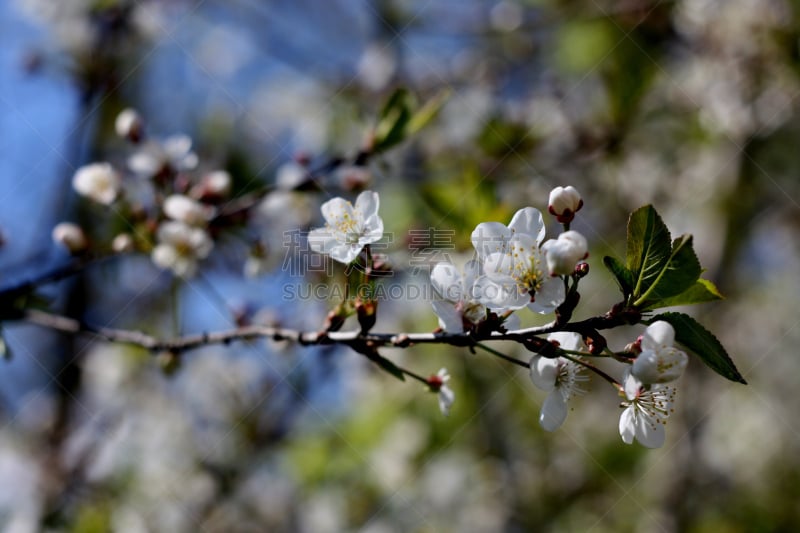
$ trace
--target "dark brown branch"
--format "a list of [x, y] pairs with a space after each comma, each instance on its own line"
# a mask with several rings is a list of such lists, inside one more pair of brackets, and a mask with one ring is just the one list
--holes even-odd
[[494, 332], [478, 335], [467, 333], [369, 333], [363, 334], [359, 331], [335, 332], [305, 332], [289, 329], [257, 325], [251, 325], [229, 330], [199, 333], [168, 339], [162, 339], [139, 331], [99, 327], [71, 318], [36, 310], [30, 309], [24, 312], [21, 320], [70, 334], [86, 334], [107, 341], [135, 345], [154, 352], [168, 351], [182, 352], [210, 344], [227, 344], [231, 342], [259, 339], [271, 339], [277, 341], [289, 341], [304, 345], [344, 344], [359, 350], [365, 347], [395, 347], [404, 348], [416, 344], [446, 344], [456, 346], [474, 346], [477, 342], [490, 340], [523, 342], [528, 348], [538, 352], [536, 343], [529, 342], [535, 337], [557, 331], [571, 331], [587, 336], [597, 334], [596, 330], [607, 329], [630, 323], [634, 316], [629, 313], [612, 310], [605, 315], [570, 324], [558, 324], [554, 322], [545, 325], [506, 332]]

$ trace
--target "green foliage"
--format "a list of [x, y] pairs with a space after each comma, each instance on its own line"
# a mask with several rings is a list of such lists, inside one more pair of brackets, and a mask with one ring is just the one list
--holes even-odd
[[622, 262], [615, 258], [610, 256], [605, 256], [602, 261], [606, 267], [614, 276], [626, 300], [629, 299], [633, 292], [634, 285], [633, 274]]
[[670, 243], [670, 232], [659, 215], [650, 204], [634, 211], [629, 218], [628, 227], [626, 261], [625, 265], [615, 258], [605, 256], [604, 264], [617, 280], [626, 302], [642, 310], [649, 310], [676, 305], [685, 305], [707, 302], [723, 298], [714, 284], [707, 280], [700, 279], [702, 269], [693, 247], [692, 235], [683, 235]]
[[674, 312], [666, 312], [653, 317], [648, 323], [662, 320], [671, 324], [675, 330], [676, 340], [697, 356], [708, 366], [723, 377], [735, 382], [746, 384], [745, 380], [739, 372], [723, 346], [715, 336], [690, 316], [682, 313]]
[[666, 226], [656, 211], [650, 204], [634, 211], [629, 218], [628, 226], [626, 260], [626, 267], [632, 274], [634, 282], [633, 298], [638, 299], [641, 294], [649, 289], [659, 277], [668, 263], [670, 255], [670, 235]]
[[420, 107], [416, 99], [407, 89], [399, 88], [392, 93], [383, 106], [379, 114], [377, 126], [375, 128], [373, 150], [378, 153], [385, 151], [399, 144], [411, 135], [415, 134], [431, 122], [437, 115], [449, 95], [449, 91], [442, 91]]
[[[627, 303], [643, 312], [665, 307], [708, 302], [724, 298], [713, 283], [700, 277], [702, 269], [692, 245], [692, 235], [683, 235], [670, 243], [670, 232], [654, 208], [648, 205], [633, 211], [628, 223], [626, 264], [612, 257], [604, 257], [604, 265], [614, 276]], [[723, 347], [716, 337], [687, 314], [669, 312], [654, 316], [648, 323], [664, 319], [674, 327], [677, 341], [694, 353], [707, 365], [722, 376], [735, 382], [746, 383]]]
[[535, 141], [527, 125], [499, 118], [492, 118], [486, 123], [477, 140], [479, 147], [488, 155], [498, 159], [502, 159], [516, 153], [523, 153], [533, 148]]
[[704, 279], [698, 279], [686, 290], [678, 295], [647, 303], [641, 308], [646, 311], [658, 308], [709, 302], [717, 300], [724, 299], [724, 296], [720, 293], [715, 285], [711, 281]]

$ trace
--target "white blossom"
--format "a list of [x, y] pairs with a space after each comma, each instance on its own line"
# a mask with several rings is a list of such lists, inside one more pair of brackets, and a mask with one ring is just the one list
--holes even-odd
[[157, 233], [158, 245], [152, 250], [151, 259], [159, 268], [172, 270], [175, 275], [184, 278], [190, 278], [196, 273], [198, 261], [208, 256], [213, 247], [213, 242], [205, 230], [191, 226], [181, 222], [167, 221], [160, 225]]
[[115, 120], [115, 131], [119, 137], [136, 142], [140, 139], [143, 133], [144, 124], [142, 118], [138, 112], [131, 108], [126, 108], [118, 114]]
[[332, 259], [347, 264], [353, 261], [359, 254], [365, 245], [378, 241], [383, 236], [383, 220], [378, 216], [379, 198], [377, 193], [370, 191], [364, 191], [357, 197], [355, 206], [342, 198], [337, 197], [326, 202], [320, 207], [326, 222], [325, 227], [312, 230], [308, 237], [309, 246], [313, 251], [330, 255]]
[[293, 161], [281, 165], [277, 170], [276, 175], [276, 185], [279, 189], [286, 190], [293, 190], [308, 180], [309, 176], [308, 171], [305, 167]]
[[198, 162], [198, 156], [191, 150], [192, 142], [191, 137], [184, 135], [173, 135], [162, 142], [152, 141], [148, 142], [128, 159], [128, 166], [134, 172], [145, 177], [152, 177], [167, 169], [174, 171], [190, 170], [196, 167]]
[[[583, 383], [588, 382], [589, 377], [584, 366], [563, 357], [548, 358], [537, 354], [530, 359], [530, 373], [531, 381], [539, 388], [549, 393], [541, 408], [539, 421], [541, 426], [547, 431], [554, 431], [563, 424], [568, 412], [567, 401], [574, 396], [583, 395], [586, 391], [583, 387]], [[548, 341], [557, 341], [562, 349], [573, 351], [582, 350], [586, 348], [579, 334], [570, 332], [555, 332], [548, 335]]]
[[433, 391], [438, 393], [438, 402], [441, 413], [445, 416], [449, 416], [450, 410], [455, 400], [455, 394], [446, 384], [450, 379], [450, 375], [446, 368], [441, 368], [437, 373], [437, 374], [428, 379], [430, 387]]
[[548, 210], [559, 222], [568, 223], [574, 218], [574, 214], [584, 205], [580, 193], [572, 186], [562, 187], [560, 186], [555, 188], [550, 192], [548, 206]]
[[676, 380], [681, 376], [688, 363], [688, 357], [686, 353], [674, 347], [675, 330], [667, 321], [656, 321], [647, 327], [641, 339], [641, 346], [642, 350], [633, 363], [630, 373], [643, 384], [664, 383]]
[[492, 309], [518, 309], [527, 306], [532, 310], [542, 314], [552, 312], [564, 301], [565, 293], [562, 279], [549, 277], [544, 273], [542, 256], [539, 246], [544, 237], [545, 229], [541, 213], [537, 209], [529, 207], [520, 210], [516, 213], [508, 227], [498, 222], [480, 223], [472, 233], [472, 242], [478, 255], [483, 261], [484, 274], [476, 282], [476, 292], [481, 303]]
[[114, 252], [119, 253], [124, 253], [128, 252], [133, 251], [135, 247], [135, 243], [133, 238], [130, 234], [126, 233], [120, 233], [112, 240], [111, 247]]
[[659, 448], [664, 444], [665, 438], [664, 426], [672, 411], [676, 390], [671, 386], [656, 384], [646, 387], [634, 376], [628, 372], [625, 377], [623, 385], [628, 402], [622, 403], [625, 408], [621, 415], [619, 423], [619, 430], [622, 440], [627, 444], [631, 444], [635, 438], [647, 448]]
[[218, 170], [209, 173], [204, 177], [201, 185], [204, 193], [211, 196], [220, 197], [225, 197], [229, 195], [231, 191], [232, 181], [230, 174], [226, 171], [222, 170]]
[[[439, 326], [448, 333], [463, 333], [465, 324], [477, 325], [486, 318], [487, 308], [477, 298], [475, 287], [476, 280], [483, 274], [481, 263], [473, 260], [466, 263], [463, 274], [457, 270], [455, 266], [448, 262], [442, 262], [435, 265], [431, 272], [431, 282], [438, 298], [431, 301], [434, 311], [439, 319]], [[507, 329], [517, 329], [519, 322], [515, 315], [510, 315], [504, 323]]]
[[576, 264], [580, 261], [588, 257], [588, 243], [583, 235], [573, 230], [569, 230], [560, 234], [557, 239], [551, 239], [547, 241], [542, 245], [541, 250], [544, 256], [548, 272], [551, 276], [564, 275], [571, 275], [574, 271]]
[[97, 202], [105, 205], [109, 205], [115, 201], [118, 196], [121, 186], [121, 179], [119, 175], [109, 163], [101, 162], [103, 163], [93, 163], [80, 167], [73, 176], [72, 185], [76, 192]]
[[179, 195], [175, 194], [169, 196], [164, 200], [163, 207], [164, 214], [171, 219], [177, 221], [193, 226], [201, 227], [206, 225], [209, 220], [214, 216], [215, 212], [214, 208], [192, 199], [184, 195]]
[[71, 253], [75, 254], [84, 251], [88, 246], [88, 240], [82, 229], [76, 224], [67, 222], [63, 222], [56, 225], [52, 231], [52, 238], [54, 242], [63, 246]]

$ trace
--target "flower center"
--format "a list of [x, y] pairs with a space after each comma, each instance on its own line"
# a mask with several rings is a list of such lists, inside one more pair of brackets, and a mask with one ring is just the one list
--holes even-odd
[[357, 244], [359, 240], [360, 234], [358, 220], [350, 215], [351, 214], [345, 212], [339, 217], [337, 217], [333, 225], [333, 230], [345, 237], [344, 240], [347, 244]]

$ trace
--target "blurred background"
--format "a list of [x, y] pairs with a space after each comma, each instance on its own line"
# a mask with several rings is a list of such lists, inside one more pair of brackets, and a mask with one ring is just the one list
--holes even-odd
[[[620, 298], [601, 257], [625, 255], [625, 223], [630, 210], [652, 202], [675, 235], [692, 232], [701, 262], [727, 299], [687, 310], [718, 336], [750, 385], [727, 382], [694, 358], [682, 380], [663, 449], [624, 445], [618, 436], [618, 397], [598, 379], [557, 432], [548, 435], [536, 422], [544, 394], [533, 387], [526, 372], [480, 353], [438, 345], [384, 351], [384, 355], [426, 376], [446, 365], [457, 398], [449, 418], [441, 416], [434, 396], [413, 383], [400, 383], [346, 348], [306, 348], [264, 341], [209, 347], [187, 353], [171, 375], [143, 350], [64, 336], [20, 322], [4, 322], [2, 332], [13, 359], [0, 365], [0, 523], [5, 531], [140, 532], [393, 531], [795, 531], [800, 526], [799, 263], [800, 191], [800, 10], [795, 2], [776, 0], [593, 1], [311, 0], [11, 0], [0, 5], [0, 287], [14, 286], [64, 264], [68, 258], [49, 238], [59, 220], [80, 221], [96, 242], [108, 237], [109, 213], [76, 197], [69, 184], [76, 167], [104, 159], [124, 168], [130, 149], [114, 133], [114, 117], [127, 106], [139, 109], [153, 138], [188, 133], [204, 169], [226, 168], [237, 196], [262, 191], [291, 178], [298, 165], [355, 160], [370, 138], [382, 105], [401, 86], [421, 102], [447, 96], [439, 115], [418, 134], [358, 165], [331, 165], [325, 192], [272, 194], [217, 243], [196, 279], [179, 284], [141, 253], [95, 264], [69, 279], [40, 288], [52, 310], [101, 325], [139, 329], [165, 336], [260, 322], [317, 331], [334, 302], [284, 297], [286, 289], [320, 281], [319, 273], [300, 279], [286, 268], [285, 230], [322, 225], [318, 207], [331, 193], [352, 198], [358, 186], [380, 191], [395, 284], [427, 286], [426, 260], [447, 256], [459, 263], [470, 257], [469, 233], [482, 220], [508, 221], [516, 209], [530, 205], [545, 210], [551, 187], [576, 185], [586, 202], [572, 227], [589, 238], [591, 272], [584, 282], [577, 319], [603, 313]], [[376, 331], [431, 331], [438, 323], [428, 300], [382, 301]], [[617, 350], [641, 332], [632, 327], [608, 337]], [[521, 346], [496, 345], [507, 354], [528, 359]], [[523, 326], [543, 319], [522, 311]]]

